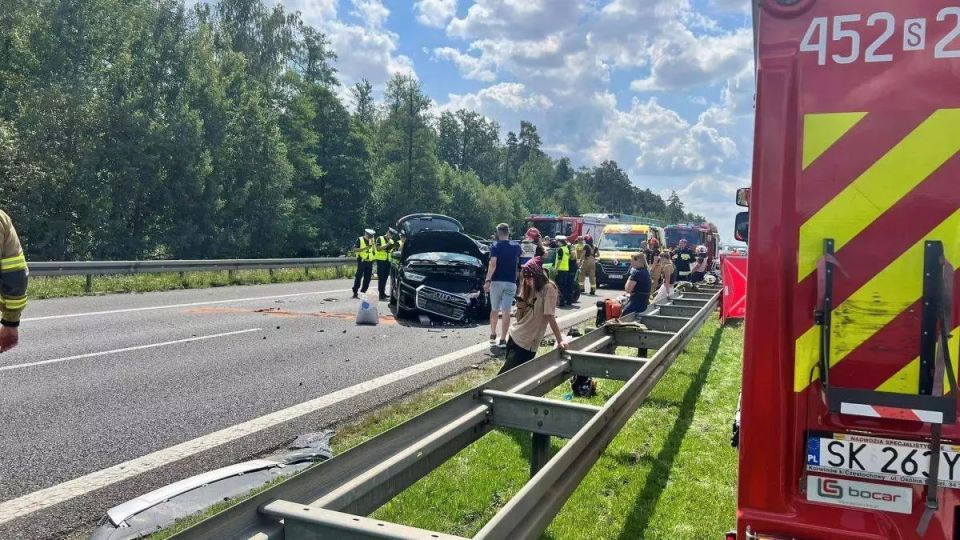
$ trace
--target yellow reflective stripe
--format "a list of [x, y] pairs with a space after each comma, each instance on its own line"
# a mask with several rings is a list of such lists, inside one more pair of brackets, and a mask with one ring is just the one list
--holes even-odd
[[807, 114], [804, 118], [803, 153], [803, 168], [805, 169], [841, 138], [845, 134], [865, 117], [868, 113], [862, 112], [845, 113]]
[[0, 271], [12, 271], [25, 269], [27, 266], [25, 257], [22, 253], [16, 256], [4, 259], [0, 259]]
[[[926, 240], [943, 240], [946, 257], [955, 268], [960, 260], [960, 210], [950, 216], [838, 306], [834, 308], [831, 338], [831, 366], [835, 365], [900, 314], [922, 296], [922, 277], [924, 258], [924, 245]], [[819, 360], [819, 326], [813, 326], [795, 342], [795, 391], [800, 392], [809, 384], [811, 370]]]
[[[916, 358], [877, 388], [878, 391], [900, 393], [916, 394], [918, 390], [920, 358]], [[959, 357], [958, 349], [960, 349], [960, 327], [953, 330], [949, 346], [951, 362], [956, 376], [957, 373]], [[944, 373], [944, 391], [946, 394], [949, 390], [949, 381]]]
[[14, 299], [10, 298], [3, 298], [0, 302], [7, 308], [13, 310], [21, 309], [26, 306], [27, 302], [26, 296], [21, 298]]
[[960, 150], [960, 109], [941, 109], [934, 113], [800, 227], [798, 282], [802, 281], [815, 271], [817, 260], [822, 256], [822, 243], [825, 238], [835, 238], [835, 247], [839, 250], [923, 181]]

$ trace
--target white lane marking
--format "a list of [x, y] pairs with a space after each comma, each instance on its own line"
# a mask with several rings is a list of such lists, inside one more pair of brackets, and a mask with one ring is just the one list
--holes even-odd
[[278, 295], [276, 295], [200, 302], [133, 308], [57, 315], [28, 318], [22, 319], [22, 322], [30, 322], [46, 320], [93, 316], [156, 310], [167, 309], [171, 309], [209, 305], [274, 299], [313, 295], [330, 294], [346, 292], [351, 292], [353, 289], [339, 289], [341, 290], [318, 291]]
[[262, 330], [262, 327], [222, 333], [151, 344], [84, 354], [61, 358], [0, 367], [0, 372], [30, 367], [101, 356], [112, 355], [127, 352], [173, 345], [230, 336], [254, 332]]
[[[67, 501], [113, 484], [255, 433], [331, 406], [354, 397], [380, 388], [476, 353], [489, 350], [489, 343], [483, 342], [400, 370], [245, 422], [77, 478], [69, 481], [0, 503], [0, 524]], [[557, 319], [561, 325], [574, 324], [596, 312], [596, 307], [588, 307]]]

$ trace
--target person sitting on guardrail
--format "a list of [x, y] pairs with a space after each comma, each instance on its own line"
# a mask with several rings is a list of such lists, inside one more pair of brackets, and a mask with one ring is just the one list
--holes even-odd
[[17, 233], [9, 216], [0, 209], [0, 353], [8, 351], [16, 347], [19, 341], [18, 329], [20, 322], [21, 314], [27, 303], [28, 270], [26, 260]]
[[672, 278], [674, 273], [674, 267], [672, 261], [672, 255], [669, 250], [663, 250], [660, 254], [655, 257], [653, 265], [650, 271], [651, 279], [651, 290], [655, 292], [659, 290], [664, 285], [667, 290], [667, 294], [671, 293]]
[[651, 279], [647, 264], [646, 254], [642, 253], [636, 253], [631, 256], [631, 273], [625, 285], [625, 290], [631, 297], [624, 308], [621, 316], [627, 315], [631, 313], [641, 313], [648, 308], [651, 291]]
[[522, 272], [523, 278], [514, 324], [510, 328], [505, 362], [500, 371], [502, 373], [521, 365], [535, 357], [548, 326], [552, 331], [559, 347], [565, 349], [564, 337], [556, 319], [557, 308], [559, 301], [559, 291], [556, 284], [545, 275], [540, 258], [534, 258], [523, 266]]

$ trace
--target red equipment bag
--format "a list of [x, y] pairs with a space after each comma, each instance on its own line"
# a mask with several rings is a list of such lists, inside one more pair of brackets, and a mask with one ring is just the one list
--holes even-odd
[[613, 299], [606, 299], [604, 302], [605, 320], [611, 320], [616, 319], [620, 317], [622, 313], [622, 306], [617, 300]]

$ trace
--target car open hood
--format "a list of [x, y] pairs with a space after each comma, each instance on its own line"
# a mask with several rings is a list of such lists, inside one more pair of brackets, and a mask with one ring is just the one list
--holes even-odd
[[480, 260], [484, 259], [478, 243], [466, 235], [458, 232], [448, 231], [424, 231], [405, 239], [401, 257], [404, 261], [412, 255], [420, 253], [442, 252], [457, 253], [474, 257]]

